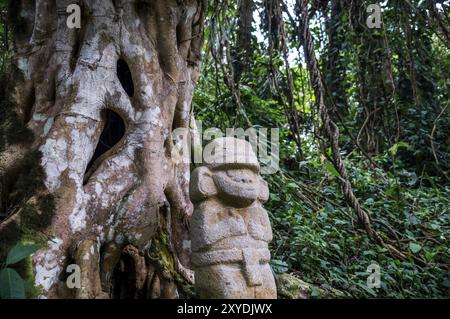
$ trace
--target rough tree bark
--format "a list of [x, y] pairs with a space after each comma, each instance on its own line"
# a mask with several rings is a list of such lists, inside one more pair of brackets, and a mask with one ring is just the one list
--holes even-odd
[[[180, 159], [190, 154], [183, 154], [171, 132], [177, 128], [189, 128], [191, 101], [199, 70], [203, 23], [206, 1], [200, 0], [34, 0], [12, 1], [10, 10], [14, 33], [14, 74], [10, 100], [21, 122], [32, 132], [33, 139], [14, 142], [5, 139], [0, 159], [2, 209], [9, 215], [0, 225], [0, 235], [10, 241], [29, 240], [46, 242], [45, 247], [33, 256], [32, 269], [42, 298], [125, 298], [148, 297], [173, 298], [187, 293], [184, 283], [192, 281], [189, 257], [190, 244], [187, 229], [192, 210], [188, 195], [190, 166]], [[78, 3], [82, 9], [82, 29], [71, 29], [66, 26], [68, 4]], [[77, 263], [81, 268], [81, 289], [68, 289], [66, 283], [66, 266]]]
[[254, 4], [253, 0], [240, 0], [238, 4], [238, 23], [237, 46], [235, 49], [236, 53], [236, 57], [233, 61], [235, 73], [235, 77], [234, 81], [237, 83], [240, 83], [241, 77], [248, 69], [251, 64], [251, 60], [254, 53], [251, 51], [252, 39], [252, 26], [253, 18]]

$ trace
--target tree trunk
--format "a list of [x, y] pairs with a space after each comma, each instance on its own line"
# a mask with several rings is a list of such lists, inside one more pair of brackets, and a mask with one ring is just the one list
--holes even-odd
[[253, 18], [254, 4], [253, 0], [240, 0], [238, 6], [238, 23], [237, 46], [238, 47], [234, 48], [236, 57], [233, 60], [235, 77], [234, 81], [239, 84], [241, 79], [242, 74], [246, 73], [250, 66], [253, 55], [252, 48], [252, 26]]
[[[203, 23], [206, 1], [198, 0], [107, 0], [58, 0], [12, 1], [10, 10], [14, 32], [14, 77], [11, 101], [20, 120], [34, 134], [32, 139], [4, 136], [0, 165], [2, 180], [2, 208], [10, 216], [0, 224], [0, 234], [11, 242], [29, 240], [46, 242], [46, 246], [33, 256], [32, 267], [42, 298], [131, 298], [150, 297], [172, 298], [186, 294], [185, 284], [192, 280], [189, 257], [190, 244], [187, 226], [192, 210], [188, 190], [190, 168], [182, 149], [177, 146], [178, 139], [171, 132], [178, 128], [189, 128], [191, 117], [191, 101], [199, 70]], [[82, 10], [82, 27], [71, 29], [66, 24], [68, 17], [67, 6], [77, 2]], [[66, 284], [68, 264], [77, 264], [81, 269], [81, 289], [69, 289]], [[11, 113], [9, 119], [18, 119]]]
[[369, 155], [376, 155], [385, 149], [388, 138], [392, 129], [383, 127], [389, 114], [389, 101], [392, 94], [392, 84], [389, 78], [385, 76], [390, 70], [388, 63], [389, 56], [383, 40], [383, 31], [376, 29], [369, 29], [366, 25], [366, 19], [367, 13], [364, 1], [359, 0], [352, 3], [354, 12], [351, 21], [355, 32], [354, 45], [357, 49], [356, 54], [357, 78], [359, 82], [359, 86], [358, 99], [362, 107], [357, 117], [360, 128], [358, 133], [356, 139], [361, 148]]
[[331, 114], [333, 121], [338, 122], [339, 120], [337, 113], [344, 117], [348, 114], [348, 104], [346, 94], [346, 63], [342, 57], [342, 52], [346, 51], [343, 45], [345, 42], [345, 26], [342, 27], [341, 20], [347, 9], [345, 5], [342, 1], [334, 1], [329, 5], [331, 6], [329, 14], [326, 11], [327, 17], [326, 24], [328, 39], [326, 61], [324, 67], [325, 81], [327, 85], [327, 89], [331, 97], [328, 97], [328, 103], [333, 109], [333, 113]]

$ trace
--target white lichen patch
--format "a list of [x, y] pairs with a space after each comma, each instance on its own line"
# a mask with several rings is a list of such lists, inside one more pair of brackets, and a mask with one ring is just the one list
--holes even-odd
[[60, 185], [60, 176], [68, 167], [66, 158], [67, 146], [65, 139], [61, 138], [57, 140], [53, 139], [47, 139], [45, 144], [40, 147], [40, 149], [42, 156], [41, 164], [44, 169], [46, 173], [45, 186], [51, 191], [55, 191]]
[[115, 239], [115, 242], [119, 245], [121, 245], [124, 241], [125, 238], [124, 238], [123, 234], [118, 234]]
[[187, 11], [186, 14], [186, 20], [184, 21], [187, 21], [193, 17], [194, 17], [194, 16], [197, 12], [197, 8], [194, 6], [190, 6]]
[[95, 133], [95, 128], [89, 127], [84, 130], [73, 129], [70, 134], [71, 140], [71, 155], [72, 159], [69, 164], [70, 174], [69, 174], [72, 179], [74, 179], [75, 183], [79, 185], [84, 174], [85, 168], [87, 163], [87, 159], [86, 154], [91, 154], [93, 151], [92, 138]]
[[190, 172], [191, 171], [187, 170], [184, 172], [184, 176], [183, 176], [185, 181], [188, 181], [186, 182], [190, 181]]
[[[110, 228], [107, 236], [107, 241], [110, 242], [113, 240], [115, 233], [115, 232], [114, 228]], [[109, 223], [112, 224], [112, 221]], [[111, 215], [112, 217], [114, 216], [112, 215]]]
[[54, 284], [58, 282], [58, 276], [62, 269], [60, 265], [64, 259], [61, 257], [58, 259], [57, 255], [63, 242], [60, 238], [55, 238], [47, 243], [50, 247], [50, 249], [46, 251], [42, 252], [36, 254], [35, 258], [36, 262], [35, 271], [35, 285], [39, 287], [40, 286], [43, 290], [48, 291]]
[[77, 94], [76, 101], [70, 108], [70, 113], [78, 114], [83, 117], [97, 121], [101, 120], [99, 111], [103, 102], [102, 98], [105, 94], [105, 86], [96, 86], [95, 90], [92, 89], [95, 83], [99, 82], [103, 83], [103, 81], [97, 78], [90, 74], [92, 72], [83, 72], [83, 78], [79, 79], [80, 87]]
[[42, 114], [38, 113], [34, 113], [32, 118], [34, 122], [41, 122], [46, 120], [48, 118]]
[[65, 118], [65, 122], [68, 124], [87, 124], [88, 122], [88, 120], [87, 119], [83, 117], [68, 116]]
[[46, 123], [44, 127], [42, 137], [48, 136], [47, 135], [52, 127], [54, 123], [54, 117], [50, 117], [46, 122]]
[[76, 200], [74, 209], [72, 213], [70, 214], [69, 219], [70, 224], [72, 232], [76, 232], [81, 230], [85, 228], [86, 226], [86, 213], [85, 206], [86, 202], [85, 198], [84, 193], [79, 187], [76, 192]]
[[73, 211], [69, 218], [70, 223], [72, 232], [80, 231], [86, 227], [86, 212], [84, 208], [81, 208], [78, 210]]
[[143, 93], [144, 91], [144, 93], [147, 97], [151, 97], [153, 94], [153, 90], [151, 85], [149, 84], [148, 83], [145, 87]]
[[95, 192], [97, 196], [101, 196], [100, 195], [102, 192], [102, 187], [101, 183], [97, 182], [95, 185]]
[[191, 241], [189, 240], [183, 240], [182, 247], [185, 250], [190, 250], [191, 248]]
[[160, 126], [162, 125], [161, 120], [161, 112], [159, 108], [155, 107], [156, 108], [151, 108], [145, 111], [142, 117], [143, 120], [147, 123], [149, 123], [155, 126]]
[[26, 80], [31, 80], [31, 69], [30, 65], [29, 60], [28, 58], [20, 57], [17, 62], [17, 66], [22, 72]]
[[104, 242], [105, 236], [105, 234], [103, 230], [103, 226], [99, 225], [97, 227], [97, 232], [99, 237], [98, 238], [98, 246], [102, 245], [101, 244], [101, 242]]
[[132, 40], [136, 38], [124, 27], [121, 32], [122, 36], [123, 47], [127, 49], [127, 55], [131, 57], [132, 58], [144, 57], [147, 63], [151, 61], [151, 57], [150, 53], [146, 50], [145, 46], [133, 43]]
[[84, 61], [82, 62], [93, 64], [98, 63], [101, 59], [102, 52], [98, 49], [102, 34], [98, 32], [82, 47], [80, 54], [80, 59]]
[[89, 260], [90, 259], [90, 255], [89, 252], [86, 252], [83, 257], [83, 260]]
[[151, 51], [149, 50], [145, 50], [144, 57], [147, 63], [150, 63], [152, 59]]

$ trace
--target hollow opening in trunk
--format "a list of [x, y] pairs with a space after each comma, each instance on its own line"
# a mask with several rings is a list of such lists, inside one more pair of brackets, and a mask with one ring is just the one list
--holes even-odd
[[136, 268], [132, 257], [126, 254], [122, 254], [121, 258], [119, 262], [114, 270], [113, 274], [112, 291], [112, 299], [134, 299], [138, 298], [138, 292], [136, 286]]
[[125, 60], [121, 59], [120, 58], [117, 62], [117, 75], [122, 86], [125, 91], [128, 95], [129, 97], [133, 97], [134, 93], [134, 86], [131, 72], [128, 65]]
[[123, 137], [125, 133], [126, 127], [124, 122], [120, 115], [109, 109], [105, 109], [107, 110], [102, 111], [102, 117], [105, 123], [104, 127], [97, 145], [93, 155], [87, 166], [84, 180], [86, 185], [88, 177], [92, 174], [91, 169], [94, 165], [97, 159], [115, 146]]

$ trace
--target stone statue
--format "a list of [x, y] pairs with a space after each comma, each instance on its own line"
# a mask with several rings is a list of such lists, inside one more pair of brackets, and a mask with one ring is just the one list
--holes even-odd
[[250, 144], [244, 140], [229, 138], [214, 139], [204, 150], [210, 155], [205, 156], [206, 165], [195, 169], [192, 175], [190, 185], [190, 195], [195, 207], [191, 222], [192, 260], [195, 272], [195, 286], [200, 298], [229, 298], [268, 299], [277, 297], [275, 281], [269, 264], [270, 258], [268, 244], [272, 239], [272, 232], [268, 214], [261, 204], [268, 200], [269, 192], [267, 184], [259, 174], [259, 164]]

